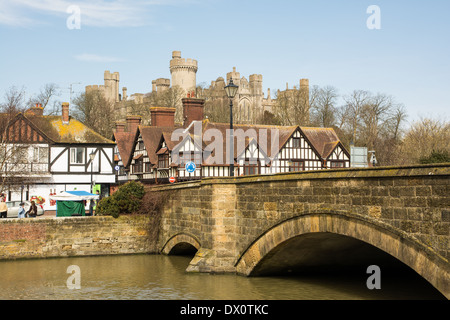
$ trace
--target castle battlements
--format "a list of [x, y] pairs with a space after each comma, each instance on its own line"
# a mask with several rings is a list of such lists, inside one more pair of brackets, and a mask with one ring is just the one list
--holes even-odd
[[89, 85], [85, 86], [85, 91], [88, 92], [97, 90], [104, 91], [105, 87], [104, 85]]
[[263, 76], [260, 74], [253, 74], [249, 76], [249, 82], [262, 82], [263, 80]]
[[188, 58], [187, 59], [183, 58], [178, 58], [170, 61], [170, 70], [177, 68], [185, 68], [198, 70], [198, 64], [197, 60], [192, 59]]

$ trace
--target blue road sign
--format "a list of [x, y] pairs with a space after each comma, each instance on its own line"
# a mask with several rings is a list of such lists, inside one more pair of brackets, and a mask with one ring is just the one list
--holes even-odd
[[191, 162], [187, 162], [185, 166], [186, 171], [190, 173], [194, 172], [196, 168], [196, 166], [194, 162], [190, 161]]

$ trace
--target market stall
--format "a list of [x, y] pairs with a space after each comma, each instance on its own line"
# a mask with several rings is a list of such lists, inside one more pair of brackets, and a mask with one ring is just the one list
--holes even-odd
[[99, 200], [99, 195], [94, 194], [84, 191], [65, 191], [58, 194], [49, 196], [51, 200], [56, 200], [56, 217], [79, 216], [85, 216], [85, 208], [87, 200]]

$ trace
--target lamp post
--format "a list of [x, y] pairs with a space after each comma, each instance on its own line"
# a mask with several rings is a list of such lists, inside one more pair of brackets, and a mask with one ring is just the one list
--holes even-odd
[[90, 186], [91, 184], [91, 189], [90, 191], [92, 194], [93, 190], [93, 161], [95, 157], [95, 153], [93, 150], [89, 155], [91, 163], [91, 181]]
[[229, 155], [230, 163], [230, 176], [234, 176], [234, 145], [233, 126], [233, 115], [232, 111], [233, 103], [233, 99], [235, 96], [237, 92], [238, 88], [238, 86], [233, 83], [233, 79], [231, 77], [228, 85], [224, 88], [228, 97], [230, 100], [230, 151]]

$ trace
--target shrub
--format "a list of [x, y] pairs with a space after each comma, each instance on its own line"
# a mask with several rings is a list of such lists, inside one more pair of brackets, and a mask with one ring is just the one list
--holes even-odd
[[98, 214], [103, 215], [111, 215], [117, 218], [121, 214], [128, 214], [137, 212], [140, 210], [145, 192], [143, 184], [139, 182], [131, 181], [119, 187], [115, 193], [109, 197], [103, 199], [99, 202], [98, 209]]
[[433, 150], [429, 156], [420, 158], [419, 162], [422, 164], [442, 163], [445, 163], [450, 162], [450, 155], [448, 151], [444, 150], [443, 151], [437, 150]]
[[96, 214], [99, 215], [110, 215], [116, 218], [119, 216], [119, 208], [117, 202], [114, 197], [115, 196], [112, 196], [101, 199], [99, 202], [96, 209]]

